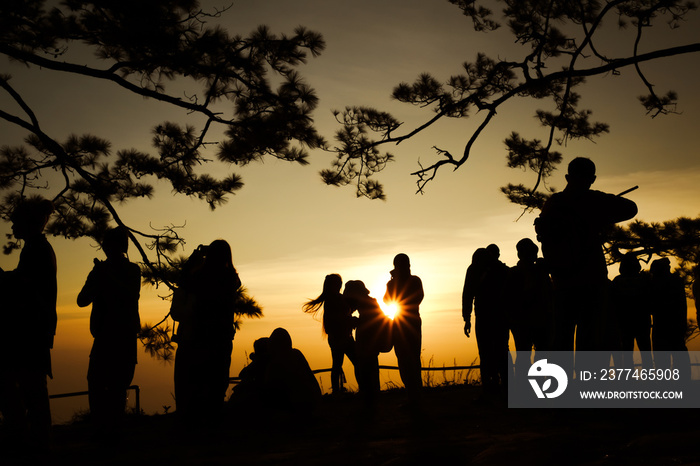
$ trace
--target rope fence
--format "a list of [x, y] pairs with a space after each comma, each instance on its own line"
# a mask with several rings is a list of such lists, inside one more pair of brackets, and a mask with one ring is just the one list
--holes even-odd
[[[445, 371], [452, 370], [456, 371], [461, 370], [480, 369], [480, 365], [471, 365], [469, 366], [456, 366], [434, 367], [422, 367], [420, 371]], [[380, 365], [378, 369], [393, 370], [399, 370], [399, 366], [394, 366]], [[333, 370], [330, 368], [326, 369], [311, 370], [315, 374], [326, 372], [330, 372]]]
[[[421, 371], [425, 372], [448, 371], [454, 371], [480, 369], [480, 365], [471, 365], [467, 366], [455, 366], [433, 367], [422, 367]], [[56, 399], [79, 396], [85, 396], [90, 393], [87, 391], [79, 391], [77, 392], [73, 392], [58, 394], [54, 394], [49, 396], [50, 399]], [[130, 385], [127, 390], [133, 390], [135, 393], [135, 408], [137, 412], [140, 412], [140, 387], [137, 385]], [[317, 374], [331, 372], [332, 368], [326, 368], [322, 369], [311, 370], [313, 374]], [[390, 370], [399, 370], [398, 366], [379, 365], [379, 369]], [[229, 377], [229, 385], [240, 383], [240, 377]], [[691, 366], [700, 366], [700, 363], [691, 363]]]
[[[58, 394], [49, 395], [49, 399], [58, 399], [79, 396], [85, 396], [90, 393], [87, 391], [80, 391], [76, 392], [73, 392]], [[140, 387], [137, 385], [130, 385], [127, 390], [134, 390], [135, 394], [134, 398], [135, 400], [135, 409], [138, 413], [141, 411], [140, 404]]]

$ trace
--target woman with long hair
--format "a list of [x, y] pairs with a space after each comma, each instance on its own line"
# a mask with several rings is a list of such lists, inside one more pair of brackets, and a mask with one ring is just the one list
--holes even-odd
[[331, 384], [333, 393], [340, 393], [343, 389], [344, 375], [342, 366], [346, 355], [354, 366], [356, 362], [355, 349], [355, 342], [352, 335], [353, 325], [352, 311], [345, 300], [341, 292], [343, 282], [341, 276], [337, 274], [330, 274], [325, 277], [322, 292], [318, 297], [305, 303], [302, 308], [305, 313], [316, 315], [323, 307], [322, 326], [323, 334], [327, 335], [332, 357]]
[[225, 396], [228, 386], [232, 347], [232, 342], [235, 335], [235, 308], [241, 282], [232, 261], [231, 248], [225, 240], [216, 240], [207, 246], [199, 246], [185, 264], [178, 285], [186, 294], [189, 302], [188, 311], [182, 315], [172, 315], [179, 322], [177, 337], [178, 346], [175, 359], [175, 386], [176, 408], [185, 420], [199, 419], [207, 421], [217, 421], [223, 409]]

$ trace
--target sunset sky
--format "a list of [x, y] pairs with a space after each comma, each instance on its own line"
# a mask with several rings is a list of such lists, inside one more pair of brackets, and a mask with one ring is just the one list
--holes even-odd
[[[197, 245], [221, 238], [230, 242], [241, 280], [264, 309], [264, 319], [245, 321], [235, 340], [231, 375], [238, 375], [256, 338], [269, 335], [274, 328], [285, 326], [314, 369], [331, 367], [330, 353], [319, 323], [301, 312], [301, 304], [319, 294], [325, 274], [340, 273], [344, 280], [361, 279], [380, 300], [396, 253], [408, 253], [414, 273], [422, 278], [426, 296], [422, 305], [424, 365], [467, 365], [476, 358], [476, 341], [462, 334], [461, 293], [465, 271], [475, 248], [498, 243], [504, 263], [516, 264], [515, 243], [526, 236], [534, 239], [533, 214], [524, 214], [501, 194], [498, 188], [510, 182], [534, 183], [534, 177], [506, 167], [504, 139], [514, 130], [526, 137], [547, 138], [532, 116], [546, 102], [514, 102], [505, 106], [474, 148], [470, 161], [456, 172], [445, 169], [421, 196], [410, 173], [435, 158], [433, 144], [459, 154], [482, 117], [444, 122], [422, 135], [389, 150], [397, 157], [377, 178], [386, 185], [387, 201], [356, 199], [354, 189], [323, 186], [317, 171], [329, 167], [333, 156], [317, 150], [311, 154], [311, 166], [303, 167], [272, 159], [232, 171], [241, 175], [246, 186], [213, 213], [204, 202], [174, 195], [162, 184], [152, 200], [138, 200], [121, 207], [126, 223], [142, 230], [184, 224], [181, 234], [188, 240], [183, 254], [188, 256]], [[430, 111], [390, 100], [391, 91], [399, 82], [411, 82], [423, 71], [445, 81], [480, 51], [502, 58], [519, 59], [525, 52], [516, 47], [506, 28], [491, 34], [476, 34], [458, 8], [443, 0], [360, 0], [349, 2], [318, 0], [240, 0], [218, 21], [230, 31], [245, 35], [264, 23], [275, 33], [291, 33], [298, 24], [322, 33], [328, 48], [299, 70], [321, 99], [314, 117], [319, 131], [330, 141], [339, 127], [330, 111], [350, 105], [365, 105], [392, 112], [408, 131], [430, 117]], [[563, 189], [565, 164], [575, 156], [590, 156], [598, 166], [597, 189], [616, 193], [639, 184], [639, 189], [627, 196], [639, 205], [638, 220], [657, 221], [700, 214], [700, 160], [696, 136], [700, 127], [699, 56], [694, 54], [641, 65], [661, 94], [670, 89], [679, 92], [679, 114], [650, 119], [636, 99], [646, 91], [630, 67], [620, 75], [591, 78], [583, 89], [582, 107], [594, 109], [593, 120], [610, 123], [610, 135], [561, 148], [566, 161], [552, 179], [550, 185]], [[133, 95], [111, 84], [1, 61], [0, 72], [13, 74], [13, 82], [36, 112], [44, 131], [59, 141], [71, 134], [89, 133], [111, 140], [113, 149], [151, 150], [151, 128], [164, 120], [188, 122], [186, 113]], [[88, 328], [89, 308], [80, 310], [74, 302], [95, 257], [103, 258], [92, 241], [51, 238], [59, 260], [59, 321], [54, 352], [55, 380], [48, 385], [51, 393], [84, 390], [91, 337]], [[147, 411], [172, 404], [172, 366], [153, 361], [141, 352], [134, 382], [142, 386]], [[654, 29], [641, 47], [684, 44], [700, 40], [700, 17], [696, 11], [679, 30]], [[157, 296], [167, 290], [142, 289], [141, 321], [156, 323], [167, 313], [168, 303]], [[0, 145], [20, 144], [25, 134], [0, 120]], [[623, 40], [613, 33], [601, 49], [630, 50], [634, 36], [629, 30]], [[19, 254], [0, 257], [0, 266], [6, 271], [15, 268]], [[380, 358], [383, 364], [395, 364], [393, 353]], [[10, 233], [9, 223], [0, 224], [0, 234]], [[221, 6], [218, 2], [202, 1], [204, 7]], [[1, 95], [0, 107], [8, 100]]]

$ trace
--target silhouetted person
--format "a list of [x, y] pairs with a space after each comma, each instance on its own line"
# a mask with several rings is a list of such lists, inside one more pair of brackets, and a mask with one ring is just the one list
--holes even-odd
[[106, 261], [94, 260], [94, 266], [77, 298], [77, 303], [81, 308], [92, 304], [90, 319], [90, 332], [94, 339], [87, 374], [90, 411], [100, 429], [110, 429], [118, 426], [125, 412], [128, 388], [132, 381], [137, 361], [137, 337], [140, 331], [139, 302], [141, 282], [141, 272], [139, 266], [127, 259], [128, 236], [124, 228], [114, 228], [106, 232], [102, 244], [102, 248], [106, 256]]
[[176, 407], [184, 421], [195, 421], [191, 427], [197, 427], [197, 421], [202, 421], [206, 424], [219, 421], [229, 381], [229, 373], [233, 339], [235, 335], [235, 308], [241, 282], [233, 264], [231, 249], [225, 240], [215, 240], [208, 246], [199, 246], [188, 259], [178, 283], [189, 295], [193, 302], [188, 315], [172, 315], [173, 319], [179, 322], [177, 333], [177, 347], [174, 370]]
[[291, 336], [285, 328], [277, 328], [271, 333], [268, 343], [269, 357], [264, 382], [267, 405], [273, 410], [290, 412], [298, 422], [305, 423], [309, 421], [321, 396], [321, 392], [318, 382], [302, 352], [293, 347]]
[[[519, 260], [517, 264], [508, 271], [503, 292], [506, 302], [506, 309], [509, 326], [513, 336], [516, 351], [529, 353], [534, 349], [540, 352], [549, 350], [551, 346], [551, 339], [553, 335], [553, 317], [552, 284], [542, 260], [537, 258], [539, 248], [530, 238], [524, 238], [516, 244], [517, 253]], [[530, 360], [523, 360], [518, 356], [515, 362], [515, 374], [524, 380], [530, 365]]]
[[635, 253], [631, 252], [622, 257], [619, 268], [619, 275], [613, 279], [611, 287], [611, 302], [613, 314], [617, 321], [624, 367], [633, 368], [633, 356], [635, 339], [641, 355], [643, 368], [649, 369], [653, 368], [653, 364], [651, 340], [651, 311], [650, 276], [643, 272], [638, 258]]
[[363, 282], [357, 280], [346, 282], [344, 296], [353, 311], [357, 311], [359, 315], [356, 333], [356, 345], [357, 363], [355, 372], [360, 392], [364, 398], [367, 407], [373, 407], [380, 389], [379, 367], [378, 358], [380, 352], [387, 352], [391, 350], [392, 342], [392, 322], [384, 313], [375, 298], [371, 297]]
[[303, 306], [304, 312], [316, 314], [323, 305], [323, 332], [327, 335], [332, 357], [331, 386], [333, 393], [339, 393], [343, 391], [344, 374], [343, 369], [344, 358], [347, 354], [349, 360], [355, 365], [355, 342], [352, 334], [353, 326], [352, 311], [340, 291], [342, 287], [342, 277], [337, 274], [330, 274], [325, 277], [321, 295], [315, 299], [308, 302]]
[[681, 370], [681, 377], [685, 378], [690, 376], [690, 360], [685, 340], [687, 328], [687, 304], [683, 279], [672, 273], [669, 258], [662, 258], [653, 261], [650, 267], [651, 277], [651, 300], [653, 307], [652, 345], [656, 367], [664, 369], [673, 367]]
[[621, 197], [590, 189], [596, 178], [595, 165], [590, 159], [578, 157], [568, 165], [567, 186], [562, 192], [555, 193], [547, 200], [535, 225], [539, 240], [542, 245], [542, 252], [553, 281], [555, 296], [555, 351], [573, 351], [575, 338], [576, 350], [593, 351], [607, 351], [605, 340], [607, 321], [607, 296], [609, 283], [605, 258], [602, 247], [604, 231], [617, 223], [634, 217], [637, 212], [636, 204], [632, 201]]
[[393, 321], [392, 340], [401, 378], [409, 398], [415, 401], [418, 396], [422, 386], [421, 363], [420, 357], [422, 340], [421, 318], [419, 312], [419, 306], [423, 299], [424, 295], [421, 278], [411, 274], [409, 257], [401, 252], [393, 260], [394, 269], [390, 272], [392, 277], [387, 284], [383, 302], [396, 304], [397, 310]]
[[700, 265], [696, 265], [693, 272], [693, 281], [691, 290], [693, 298], [695, 310], [696, 323], [700, 328]]
[[5, 293], [0, 318], [0, 404], [5, 424], [13, 437], [10, 441], [12, 446], [21, 450], [26, 447], [32, 451], [48, 449], [50, 445], [51, 418], [47, 382], [47, 376], [52, 377], [51, 354], [57, 322], [56, 303], [57, 294], [56, 259], [53, 249], [42, 232], [53, 210], [53, 204], [45, 199], [35, 198], [21, 202], [11, 214], [12, 228], [15, 238], [24, 242], [17, 267], [14, 271], [2, 272], [1, 279]]
[[477, 288], [486, 269], [488, 262], [488, 258], [489, 254], [486, 248], [479, 248], [473, 253], [471, 263], [467, 269], [463, 288], [462, 299], [462, 314], [465, 325], [464, 332], [467, 337], [470, 337], [472, 328], [471, 322], [473, 310], [474, 298]]
[[700, 265], [696, 265], [694, 269], [693, 281], [692, 286], [692, 293], [695, 307], [696, 311], [696, 321], [700, 327]]
[[471, 327], [466, 324], [471, 321], [472, 308], [475, 315], [475, 331], [480, 362], [480, 371], [484, 394], [494, 395], [507, 384], [508, 358], [508, 347], [509, 331], [505, 307], [506, 302], [502, 294], [509, 268], [499, 260], [500, 251], [492, 244], [488, 248], [480, 248], [473, 254], [472, 263], [467, 270], [462, 300], [463, 306], [462, 312], [465, 323], [465, 335], [469, 338]]
[[232, 395], [228, 401], [233, 403], [238, 411], [254, 412], [260, 410], [261, 404], [265, 403], [265, 378], [270, 357], [269, 352], [269, 337], [263, 337], [255, 340], [253, 347], [254, 351], [249, 355], [250, 363], [241, 370], [239, 374], [239, 383], [234, 386]]
[[497, 260], [501, 259], [500, 258], [500, 248], [495, 244], [490, 244], [485, 248], [489, 253], [489, 254]]

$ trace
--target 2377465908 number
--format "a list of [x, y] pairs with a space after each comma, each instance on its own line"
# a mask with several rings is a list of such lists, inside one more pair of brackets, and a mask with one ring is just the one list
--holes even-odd
[[650, 381], [657, 380], [668, 381], [672, 380], [676, 381], [680, 379], [680, 374], [678, 369], [641, 369], [637, 368], [633, 369], [629, 368], [621, 368], [617, 369], [601, 369], [599, 380], [603, 381], [628, 380], [635, 380]]

